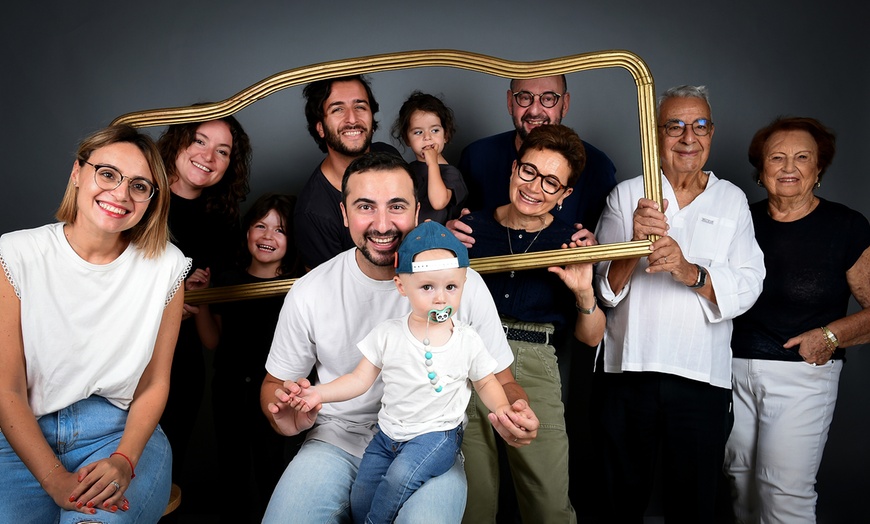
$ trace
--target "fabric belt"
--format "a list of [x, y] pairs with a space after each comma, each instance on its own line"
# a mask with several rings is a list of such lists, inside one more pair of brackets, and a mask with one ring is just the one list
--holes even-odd
[[520, 341], [539, 344], [549, 344], [549, 333], [541, 331], [531, 331], [513, 328], [513, 327], [504, 326], [506, 337], [510, 340]]

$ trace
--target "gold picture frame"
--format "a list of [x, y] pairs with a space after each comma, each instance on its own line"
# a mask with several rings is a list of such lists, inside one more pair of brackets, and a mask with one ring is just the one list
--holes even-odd
[[[231, 115], [280, 90], [328, 78], [425, 67], [452, 67], [512, 79], [525, 79], [606, 68], [623, 68], [630, 73], [637, 87], [638, 115], [645, 196], [661, 204], [662, 200], [656, 133], [654, 81], [648, 67], [640, 57], [626, 50], [610, 50], [586, 53], [545, 60], [525, 62], [511, 61], [480, 54], [455, 50], [422, 50], [377, 55], [320, 63], [287, 70], [264, 79], [222, 101], [201, 105], [150, 110], [125, 114], [115, 119], [112, 124], [129, 124], [136, 127], [158, 126], [211, 120]], [[528, 269], [575, 263], [640, 257], [650, 254], [651, 239], [567, 249], [472, 259], [471, 267], [481, 273]], [[212, 288], [186, 293], [185, 301], [191, 303], [211, 303], [250, 299], [285, 294], [296, 280], [289, 279], [284, 281]]]

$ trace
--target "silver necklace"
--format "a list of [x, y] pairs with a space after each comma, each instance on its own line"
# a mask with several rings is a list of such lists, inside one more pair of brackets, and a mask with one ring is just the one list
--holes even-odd
[[[524, 254], [528, 252], [530, 248], [534, 243], [537, 239], [545, 227], [542, 227], [537, 233], [522, 253]], [[507, 234], [510, 254], [512, 255], [515, 254], [512, 248], [511, 237], [511, 230], [507, 225], [505, 227]], [[515, 275], [515, 271], [511, 270], [510, 273], [510, 278], [513, 278]]]

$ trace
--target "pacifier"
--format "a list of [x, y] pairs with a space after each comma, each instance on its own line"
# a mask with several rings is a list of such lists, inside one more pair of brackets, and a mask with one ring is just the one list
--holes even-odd
[[429, 311], [429, 318], [435, 322], [442, 323], [448, 320], [453, 313], [453, 308], [449, 305], [440, 310], [433, 309]]

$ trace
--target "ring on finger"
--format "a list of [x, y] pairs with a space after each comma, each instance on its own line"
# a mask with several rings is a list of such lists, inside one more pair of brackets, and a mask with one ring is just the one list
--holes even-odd
[[120, 484], [116, 481], [112, 481], [111, 484], [112, 485], [115, 487], [115, 491], [117, 491], [121, 488]]

